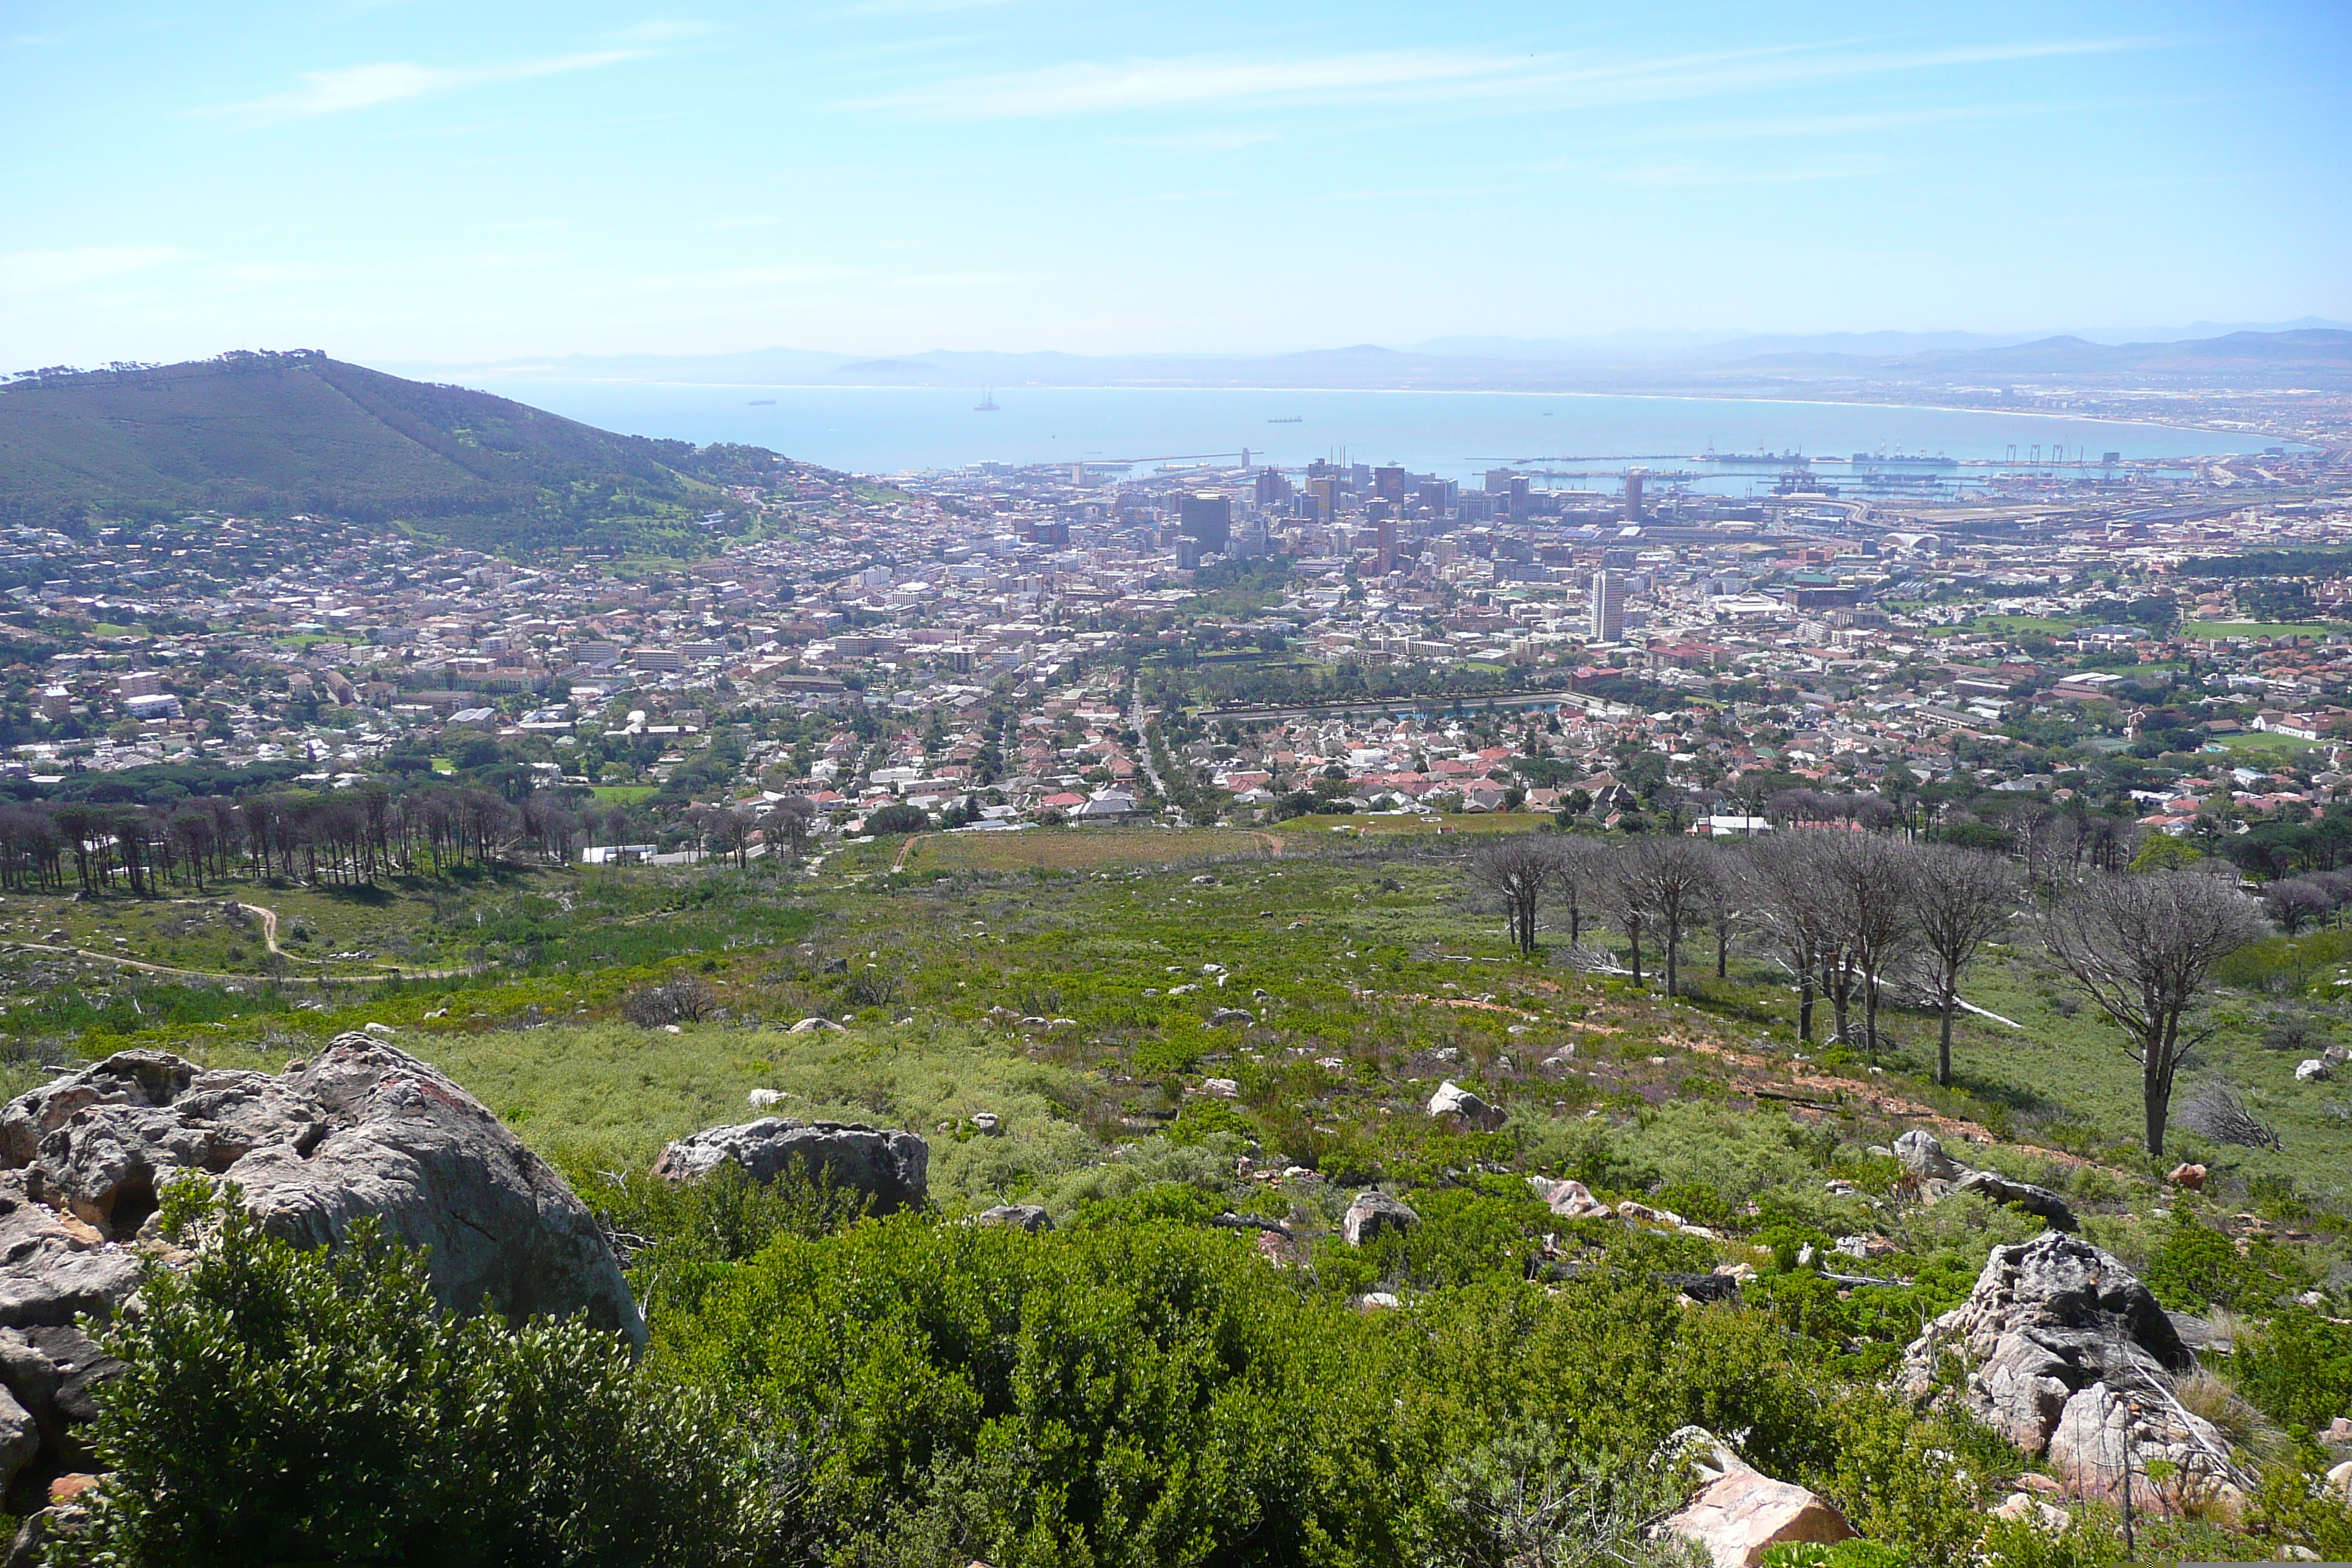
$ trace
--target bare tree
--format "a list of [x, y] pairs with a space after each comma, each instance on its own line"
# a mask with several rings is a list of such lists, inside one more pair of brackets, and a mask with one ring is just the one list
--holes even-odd
[[1707, 840], [1678, 836], [1653, 836], [1635, 842], [1617, 853], [1618, 874], [1633, 884], [1625, 895], [1631, 902], [1653, 915], [1664, 932], [1666, 995], [1677, 994], [1679, 946], [1685, 928], [1701, 919], [1708, 889], [1717, 877], [1718, 853]]
[[1468, 862], [1473, 883], [1502, 902], [1514, 945], [1526, 956], [1535, 953], [1542, 899], [1557, 875], [1559, 859], [1550, 843], [1536, 833], [1498, 835], [1475, 850]]
[[1912, 917], [1916, 866], [1905, 844], [1866, 832], [1824, 834], [1816, 855], [1816, 874], [1822, 877], [1843, 959], [1837, 979], [1841, 1039], [1846, 1032], [1846, 994], [1854, 977], [1862, 982], [1864, 1005], [1864, 1036], [1867, 1060], [1875, 1064], [1880, 1042], [1877, 1025], [1881, 980], [1906, 943], [1916, 935]]
[[1571, 948], [1580, 945], [1586, 905], [1592, 900], [1598, 879], [1603, 872], [1602, 853], [1588, 839], [1564, 837], [1552, 841], [1554, 847], [1553, 882], [1569, 919], [1569, 938]]
[[1834, 944], [1828, 908], [1814, 868], [1816, 834], [1788, 832], [1749, 841], [1739, 857], [1752, 925], [1771, 955], [1797, 979], [1800, 993], [1798, 1031], [1801, 1041], [1811, 1041], [1817, 977]]
[[2182, 1060], [2209, 1031], [2185, 1036], [2182, 1020], [2197, 1004], [2211, 969], [2225, 956], [2260, 936], [2265, 926], [2255, 905], [2223, 879], [2190, 871], [2094, 875], [2042, 916], [2044, 940], [2053, 955], [2079, 988], [2127, 1036], [2127, 1050], [2142, 1066], [2146, 1145], [2150, 1154], [2162, 1155], [2175, 1075]]
[[2288, 938], [2294, 938], [2305, 923], [2325, 919], [2336, 903], [2326, 887], [2314, 879], [2298, 877], [2269, 883], [2261, 895], [2265, 912], [2281, 925]]
[[2006, 931], [2017, 908], [2018, 889], [2009, 865], [1999, 857], [1943, 845], [1916, 847], [1916, 873], [1913, 893], [1913, 912], [1921, 943], [1929, 956], [1941, 1018], [1936, 1082], [1948, 1087], [1951, 1084], [1951, 1047], [1960, 980], [1982, 946]]

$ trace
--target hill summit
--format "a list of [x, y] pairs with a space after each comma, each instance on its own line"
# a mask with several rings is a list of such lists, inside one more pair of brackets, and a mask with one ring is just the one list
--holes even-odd
[[561, 545], [698, 554], [705, 514], [733, 507], [724, 485], [772, 479], [782, 460], [764, 449], [616, 435], [479, 391], [402, 379], [310, 351], [231, 353], [198, 363], [32, 372], [0, 385], [0, 521], [56, 526], [95, 515], [141, 518], [206, 508], [263, 518], [316, 514], [401, 526], [480, 548], [529, 552]]

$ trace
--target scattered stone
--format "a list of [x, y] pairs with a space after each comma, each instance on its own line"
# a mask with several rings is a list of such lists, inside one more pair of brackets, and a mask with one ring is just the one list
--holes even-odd
[[764, 1109], [779, 1104], [788, 1097], [785, 1092], [772, 1089], [758, 1088], [748, 1091], [747, 1101], [753, 1109]]
[[1208, 1021], [1211, 1027], [1246, 1027], [1254, 1026], [1256, 1020], [1254, 1015], [1241, 1008], [1222, 1007], [1215, 1010], [1211, 1016]]
[[2045, 1188], [2008, 1178], [1990, 1170], [1969, 1171], [1954, 1187], [1955, 1192], [1977, 1191], [1993, 1201], [2014, 1206], [2039, 1216], [2056, 1230], [2071, 1233], [2079, 1227], [2070, 1206], [2056, 1194]]
[[1504, 1123], [1507, 1114], [1498, 1108], [1490, 1105], [1480, 1097], [1449, 1080], [1444, 1080], [1428, 1103], [1428, 1113], [1433, 1117], [1454, 1116], [1466, 1125], [1484, 1131], [1494, 1131]]
[[1240, 1087], [1235, 1079], [1211, 1078], [1203, 1080], [1198, 1092], [1205, 1096], [1228, 1100], [1237, 1100]]
[[1045, 1206], [1033, 1205], [1000, 1205], [981, 1212], [974, 1218], [977, 1224], [1008, 1226], [1032, 1234], [1045, 1232], [1054, 1229], [1054, 1222]]
[[2013, 1521], [2032, 1521], [2053, 1532], [2062, 1532], [2071, 1525], [2071, 1518], [2063, 1509], [2039, 1500], [2029, 1492], [2021, 1490], [2012, 1493], [2000, 1505], [1990, 1510], [1992, 1517]]
[[1539, 1066], [1544, 1070], [1557, 1073], [1572, 1070], [1575, 1065], [1576, 1047], [1572, 1044], [1563, 1046], [1543, 1059]]
[[2326, 1082], [2333, 1077], [2333, 1067], [2327, 1062], [2318, 1058], [2309, 1058], [2299, 1063], [2294, 1073], [2297, 1083]]
[[1894, 1142], [1893, 1152], [1907, 1170], [1919, 1176], [1941, 1181], [1958, 1181], [1966, 1170], [1944, 1152], [1938, 1139], [1931, 1132], [1915, 1129], [1900, 1135]]
[[394, 1028], [383, 1023], [371, 1021], [362, 1026], [362, 1032], [372, 1037], [379, 1039], [389, 1039], [394, 1037], [397, 1032]]
[[1664, 1271], [1652, 1275], [1654, 1281], [1675, 1290], [1680, 1297], [1694, 1304], [1713, 1303], [1737, 1303], [1742, 1300], [1741, 1281], [1732, 1277], [1715, 1273], [1703, 1274]]
[[1685, 1223], [1680, 1215], [1672, 1212], [1652, 1207], [1632, 1200], [1624, 1200], [1616, 1205], [1615, 1212], [1622, 1218], [1655, 1225], [1678, 1230], [1684, 1228]]
[[1546, 1204], [1554, 1215], [1569, 1219], [1580, 1219], [1608, 1217], [1613, 1213], [1609, 1205], [1596, 1199], [1582, 1183], [1573, 1180], [1555, 1180], [1540, 1176], [1530, 1176], [1527, 1179], [1538, 1198]]
[[827, 1031], [845, 1032], [845, 1026], [821, 1016], [814, 1016], [799, 1020], [790, 1026], [789, 1033], [799, 1035]]
[[1359, 1299], [1358, 1307], [1365, 1310], [1393, 1309], [1399, 1306], [1399, 1300], [1393, 1293], [1385, 1291], [1375, 1291], [1367, 1293]]
[[1362, 1246], [1385, 1231], [1392, 1230], [1401, 1235], [1421, 1221], [1417, 1213], [1403, 1203], [1374, 1189], [1366, 1189], [1352, 1201], [1342, 1221], [1342, 1237], [1349, 1246]]
[[2183, 1163], [2168, 1173], [2168, 1181], [2189, 1191], [2201, 1191], [2208, 1176], [2208, 1168], [2204, 1164]]
[[1668, 1452], [1697, 1452], [1699, 1474], [1705, 1482], [1683, 1510], [1658, 1526], [1658, 1536], [1676, 1536], [1697, 1544], [1707, 1552], [1715, 1568], [1758, 1568], [1769, 1548], [1785, 1543], [1828, 1544], [1854, 1537], [1856, 1533], [1832, 1503], [1803, 1488], [1774, 1479], [1757, 1471], [1717, 1438], [1699, 1428], [1686, 1426], [1668, 1439]]
[[655, 1175], [669, 1181], [694, 1181], [731, 1159], [755, 1181], [767, 1184], [789, 1165], [799, 1164], [819, 1181], [845, 1191], [869, 1194], [876, 1215], [919, 1205], [927, 1199], [928, 1144], [914, 1132], [827, 1121], [805, 1123], [792, 1119], [770, 1118], [745, 1124], [708, 1129], [666, 1145], [655, 1167]]
[[2352, 1416], [2337, 1416], [2320, 1436], [2320, 1442], [2331, 1447], [2352, 1446]]

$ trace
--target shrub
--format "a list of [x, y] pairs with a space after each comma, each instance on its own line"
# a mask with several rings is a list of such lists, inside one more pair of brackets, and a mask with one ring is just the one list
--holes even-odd
[[691, 974], [677, 974], [661, 983], [639, 987], [627, 994], [620, 1009], [625, 1019], [644, 1028], [698, 1021], [708, 1016], [717, 1006], [716, 993], [705, 983]]
[[100, 1391], [94, 1446], [106, 1470], [89, 1529], [56, 1544], [48, 1561], [140, 1563], [144, 1568], [307, 1561], [571, 1565], [629, 1561], [713, 1565], [752, 1562], [763, 1542], [784, 1545], [761, 1498], [755, 1446], [727, 1431], [709, 1404], [660, 1384], [635, 1367], [619, 1340], [579, 1322], [536, 1321], [519, 1329], [437, 1310], [421, 1256], [388, 1242], [372, 1220], [360, 1222], [339, 1251], [299, 1250], [268, 1235], [230, 1199], [224, 1207], [167, 1205], [170, 1225], [184, 1239], [200, 1223], [194, 1263], [184, 1274], [156, 1269], [142, 1285], [143, 1311], [108, 1329], [101, 1342], [125, 1368]]
[[2211, 1304], [2242, 1309], [2262, 1307], [2306, 1286], [2309, 1275], [2293, 1253], [2266, 1239], [2255, 1239], [2242, 1254], [2230, 1237], [2182, 1215], [2165, 1229], [2142, 1274], [2143, 1280], [2169, 1310], [2198, 1312]]
[[2257, 1337], [2238, 1346], [2231, 1359], [2231, 1375], [2239, 1389], [2260, 1408], [2279, 1421], [2318, 1430], [2339, 1415], [2352, 1414], [2352, 1325], [2340, 1324], [2307, 1309], [2296, 1306], [2281, 1314]]
[[903, 804], [895, 804], [881, 808], [868, 816], [866, 822], [866, 832], [875, 835], [899, 835], [924, 832], [931, 826], [930, 819], [919, 807]]

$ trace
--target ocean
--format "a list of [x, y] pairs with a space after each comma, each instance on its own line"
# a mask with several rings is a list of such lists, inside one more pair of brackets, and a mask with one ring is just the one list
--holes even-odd
[[1257, 462], [1295, 468], [1318, 458], [1390, 464], [1463, 480], [1512, 464], [1568, 487], [1638, 463], [1694, 476], [1690, 487], [1724, 494], [1768, 493], [1780, 464], [1739, 467], [1700, 461], [1701, 454], [1800, 453], [1842, 464], [1857, 452], [1940, 457], [2022, 469], [2059, 458], [2095, 465], [2106, 451], [2134, 461], [2260, 450], [2277, 444], [2268, 438], [2147, 424], [2023, 414], [1811, 402], [1541, 393], [1023, 387], [995, 389], [995, 412], [976, 412], [976, 389], [722, 385], [577, 380], [495, 379], [471, 384], [607, 429], [659, 437], [754, 444], [827, 467], [873, 475], [987, 464], [1135, 464], [1139, 474], [1164, 464]]

